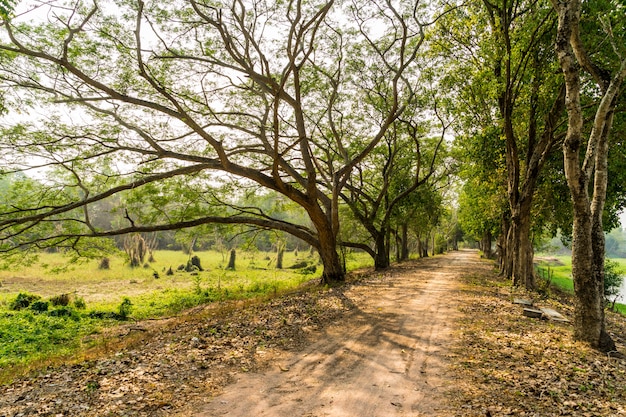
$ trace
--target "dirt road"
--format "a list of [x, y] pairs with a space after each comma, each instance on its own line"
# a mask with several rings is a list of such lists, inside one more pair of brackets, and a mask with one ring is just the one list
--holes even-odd
[[456, 298], [461, 274], [475, 270], [479, 261], [476, 252], [460, 251], [443, 256], [422, 260], [417, 270], [414, 264], [396, 267], [366, 285], [354, 287], [345, 294], [347, 303], [352, 303], [354, 308], [338, 323], [316, 333], [316, 341], [301, 351], [279, 357], [271, 368], [263, 373], [240, 374], [236, 382], [196, 413], [195, 417], [222, 416], [335, 416], [426, 416], [447, 415], [444, 394], [453, 382], [445, 378], [446, 354], [457, 313]]

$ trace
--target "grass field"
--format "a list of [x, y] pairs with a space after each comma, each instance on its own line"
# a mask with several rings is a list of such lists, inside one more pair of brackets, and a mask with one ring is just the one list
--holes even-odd
[[[572, 268], [571, 263], [571, 256], [565, 256], [561, 255], [557, 256], [537, 254], [536, 258], [538, 261], [538, 270], [539, 276], [550, 281], [550, 284], [560, 289], [573, 293], [574, 290], [571, 272]], [[622, 258], [611, 259], [618, 263], [621, 270], [626, 274], [626, 259]], [[626, 314], [626, 304], [622, 304], [616, 303], [614, 308], [622, 314]]]
[[[307, 252], [285, 253], [282, 269], [275, 269], [276, 253], [237, 252], [236, 270], [225, 270], [229, 254], [213, 251], [193, 253], [200, 258], [203, 271], [187, 272], [178, 270], [179, 266], [186, 265], [190, 257], [181, 252], [156, 251], [154, 262], [138, 268], [130, 268], [121, 257], [111, 257], [109, 270], [99, 269], [99, 261], [91, 261], [67, 266], [67, 260], [60, 254], [43, 253], [35, 264], [17, 269], [0, 271], [0, 371], [11, 373], [11, 368], [28, 366], [32, 363], [68, 355], [86, 347], [97, 338], [87, 336], [99, 333], [103, 328], [116, 324], [125, 319], [139, 320], [173, 315], [191, 307], [220, 300], [272, 296], [319, 277], [322, 270], [317, 257]], [[371, 258], [363, 253], [347, 254], [346, 267], [351, 270], [373, 265]], [[26, 307], [16, 310], [16, 303], [20, 293], [40, 297]], [[51, 302], [63, 294], [69, 295], [69, 305], [55, 305]], [[289, 269], [293, 264], [306, 262], [317, 270]], [[173, 275], [166, 274], [171, 267]]]

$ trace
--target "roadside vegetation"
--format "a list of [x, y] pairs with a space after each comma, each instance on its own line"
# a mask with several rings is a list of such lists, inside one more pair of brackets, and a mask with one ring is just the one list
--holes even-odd
[[[235, 269], [227, 269], [229, 259], [228, 254], [212, 251], [197, 252], [192, 256], [173, 251], [155, 251], [153, 262], [139, 268], [130, 268], [121, 256], [109, 258], [109, 269], [100, 268], [101, 261], [93, 260], [71, 265], [61, 254], [42, 253], [36, 263], [21, 268], [0, 271], [0, 374], [15, 374], [17, 368], [26, 369], [34, 363], [51, 363], [107, 341], [96, 336], [107, 328], [124, 322], [167, 317], [196, 306], [218, 301], [272, 297], [298, 287], [309, 281], [319, 279], [317, 255], [307, 251], [296, 251], [284, 253], [284, 269], [276, 268], [276, 253], [258, 252], [241, 252]], [[363, 253], [349, 253], [346, 257], [347, 268], [352, 269], [371, 265], [371, 258]], [[187, 268], [187, 264], [195, 256], [200, 262], [200, 267]]]
[[[552, 290], [563, 291], [573, 295], [574, 291], [572, 277], [572, 267], [571, 256], [567, 255], [546, 255], [538, 254], [537, 261], [537, 270], [540, 280], [540, 291], [545, 292]], [[626, 314], [626, 304], [617, 301], [624, 301], [620, 294], [620, 289], [623, 285], [624, 277], [626, 273], [626, 258], [615, 258], [613, 259], [607, 259], [605, 263], [605, 301], [607, 308], [614, 311], [622, 314]]]

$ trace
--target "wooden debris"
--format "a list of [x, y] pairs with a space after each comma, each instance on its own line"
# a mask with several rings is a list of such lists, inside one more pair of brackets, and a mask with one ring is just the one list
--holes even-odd
[[522, 299], [514, 299], [512, 303], [526, 306], [531, 307], [533, 306], [533, 302], [532, 300]]
[[542, 318], [543, 316], [543, 311], [538, 309], [527, 307], [523, 309], [523, 315], [528, 317], [535, 318]]
[[562, 322], [569, 322], [569, 320], [567, 319], [555, 310], [548, 308], [541, 308], [541, 310], [546, 318], [553, 321]]

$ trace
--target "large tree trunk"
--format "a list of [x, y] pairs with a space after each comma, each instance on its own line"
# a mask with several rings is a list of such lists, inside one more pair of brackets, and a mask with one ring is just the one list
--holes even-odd
[[574, 202], [574, 215], [572, 247], [572, 273], [576, 298], [574, 332], [574, 338], [588, 342], [593, 346], [600, 348], [604, 345], [611, 342], [604, 340], [607, 336], [604, 326], [603, 279], [603, 270], [598, 270], [596, 264], [594, 267], [594, 246], [599, 249], [598, 243], [593, 244], [592, 231], [592, 217], [588, 200], [580, 199], [579, 202]]
[[[317, 237], [316, 248], [320, 256], [323, 266], [322, 283], [329, 284], [345, 281], [345, 268], [338, 251], [338, 235], [339, 227], [337, 210], [331, 210], [331, 214], [328, 215], [316, 205], [311, 205], [308, 210], [310, 218], [317, 232]], [[336, 200], [334, 206], [336, 208]]]
[[[626, 74], [626, 58], [622, 61], [619, 71], [611, 80], [604, 79], [590, 62], [580, 38], [579, 28], [581, 0], [552, 1], [559, 17], [556, 50], [564, 76], [567, 90], [566, 105], [568, 116], [568, 131], [563, 145], [566, 177], [572, 198], [574, 215], [572, 249], [572, 271], [576, 300], [574, 335], [576, 339], [587, 342], [593, 347], [606, 351], [615, 350], [615, 344], [605, 329], [603, 292], [604, 282], [604, 235], [602, 231], [602, 213], [606, 198], [608, 147], [608, 138], [612, 123], [614, 101]], [[593, 125], [588, 141], [583, 140], [583, 118], [580, 97], [580, 67], [586, 69], [596, 80], [602, 92], [602, 98], [597, 108]], [[580, 150], [586, 142], [587, 147], [582, 165], [580, 159]], [[590, 182], [593, 190], [593, 197], [589, 196]]]
[[374, 261], [374, 265], [376, 270], [384, 269], [389, 267], [390, 263], [389, 254], [389, 248], [387, 234], [383, 228], [382, 232], [376, 235], [375, 247], [376, 255]]
[[512, 279], [513, 285], [518, 286], [524, 286], [529, 290], [535, 290], [536, 284], [533, 263], [534, 252], [530, 233], [531, 227], [531, 199], [529, 198], [518, 203], [514, 208], [512, 218], [510, 224], [507, 224], [508, 229], [503, 229], [503, 233], [506, 230], [506, 240], [504, 244], [499, 243], [499, 249], [503, 252], [501, 255], [501, 274]]
[[345, 271], [337, 250], [336, 242], [330, 239], [324, 240], [320, 239], [320, 245], [318, 249], [323, 266], [322, 283], [327, 284], [345, 281]]

